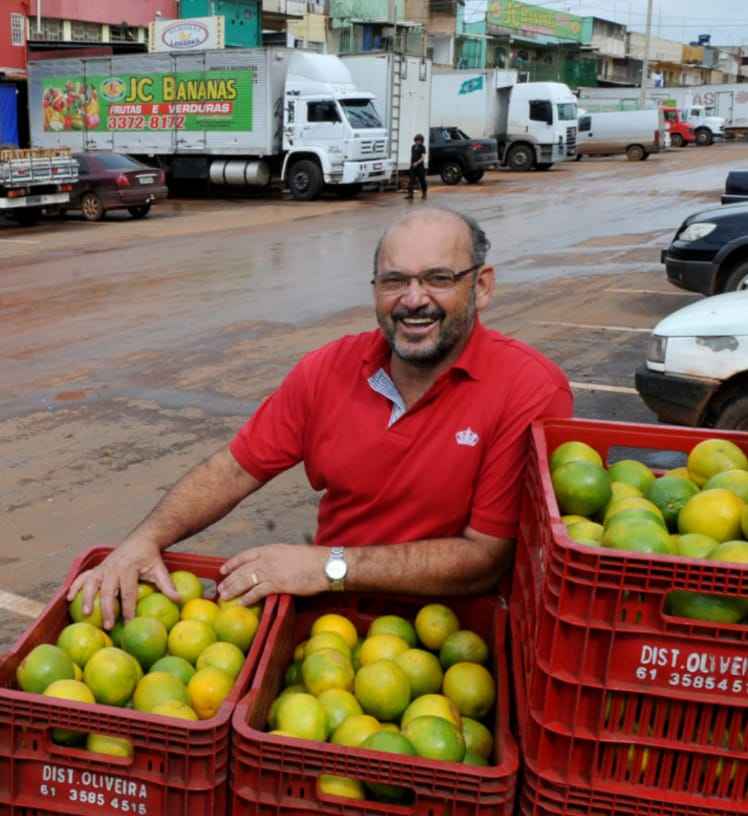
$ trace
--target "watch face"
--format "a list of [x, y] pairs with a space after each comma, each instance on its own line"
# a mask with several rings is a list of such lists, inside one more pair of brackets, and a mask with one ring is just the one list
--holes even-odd
[[341, 580], [346, 576], [347, 570], [347, 564], [341, 559], [335, 559], [328, 562], [325, 570], [327, 577], [331, 580]]

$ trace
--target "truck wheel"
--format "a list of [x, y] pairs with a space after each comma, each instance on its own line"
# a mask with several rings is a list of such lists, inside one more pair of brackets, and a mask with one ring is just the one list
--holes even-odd
[[671, 146], [677, 148], [681, 148], [685, 146], [685, 142], [683, 136], [678, 133], [671, 133]]
[[748, 261], [745, 261], [734, 268], [727, 277], [722, 292], [748, 291]]
[[467, 182], [471, 184], [475, 184], [481, 181], [484, 176], [485, 171], [481, 169], [481, 170], [472, 171], [465, 174], [465, 178]]
[[140, 206], [136, 206], [128, 208], [128, 211], [134, 219], [141, 219], [147, 216], [150, 211], [151, 207], [151, 203], [150, 202]]
[[96, 222], [103, 220], [105, 212], [103, 205], [100, 199], [95, 193], [89, 192], [82, 196], [80, 205], [83, 216], [87, 221]]
[[529, 145], [519, 144], [511, 148], [508, 153], [506, 162], [510, 169], [516, 171], [529, 171], [535, 163], [535, 159], [534, 152]]
[[713, 142], [713, 136], [710, 130], [706, 128], [699, 128], [696, 132], [696, 144], [700, 146], [710, 146]]
[[463, 170], [459, 163], [450, 161], [443, 164], [440, 171], [441, 178], [444, 184], [452, 186], [457, 184], [463, 179]]
[[646, 153], [645, 149], [640, 145], [631, 145], [627, 147], [626, 152], [627, 159], [631, 161], [641, 161], [645, 159]]
[[41, 218], [42, 212], [42, 208], [25, 208], [9, 213], [10, 217], [17, 222], [21, 226], [33, 226], [37, 224]]
[[291, 166], [288, 176], [288, 186], [293, 198], [298, 201], [309, 201], [317, 199], [322, 191], [324, 182], [321, 170], [318, 164], [310, 160], [299, 160]]
[[748, 430], [748, 396], [740, 396], [728, 402], [724, 407], [723, 407], [715, 424], [718, 429], [731, 430]]
[[553, 163], [549, 163], [546, 162], [542, 163], [537, 163], [535, 168], [539, 171], [548, 171], [553, 167]]

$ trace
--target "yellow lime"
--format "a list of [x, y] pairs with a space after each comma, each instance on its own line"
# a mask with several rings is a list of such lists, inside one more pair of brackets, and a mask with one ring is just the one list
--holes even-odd
[[581, 461], [591, 463], [603, 468], [603, 459], [597, 451], [586, 443], [578, 441], [568, 441], [558, 446], [553, 452], [550, 459], [550, 468], [552, 472], [562, 465], [575, 461]]
[[[74, 680], [59, 680], [50, 684], [44, 692], [45, 696], [88, 704], [94, 704], [96, 701], [91, 691], [84, 683]], [[55, 728], [52, 732], [53, 741], [58, 744], [67, 745], [81, 744], [86, 738], [86, 733], [67, 729]]]
[[133, 746], [131, 741], [125, 738], [101, 734], [92, 733], [88, 735], [86, 747], [88, 751], [113, 756], [129, 758], [133, 756]]
[[435, 716], [444, 718], [461, 729], [461, 718], [460, 713], [455, 703], [446, 696], [441, 694], [426, 694], [414, 700], [404, 712], [401, 722], [401, 729], [405, 727], [410, 721], [423, 716]]
[[736, 469], [721, 472], [712, 477], [704, 486], [703, 490], [708, 490], [718, 488], [726, 489], [731, 491], [745, 502], [748, 501], [748, 471]]
[[625, 498], [642, 497], [643, 493], [638, 488], [631, 484], [625, 482], [613, 481], [611, 484], [611, 502]]
[[679, 513], [678, 526], [680, 533], [700, 533], [721, 542], [737, 539], [741, 533], [741, 518], [746, 504], [733, 493], [724, 489], [703, 490], [691, 498]]
[[334, 613], [330, 613], [322, 616], [313, 623], [311, 631], [311, 635], [313, 636], [325, 631], [331, 631], [341, 635], [351, 649], [356, 646], [358, 639], [358, 633], [353, 623], [343, 616]]
[[[368, 737], [361, 745], [362, 749], [371, 750], [408, 756], [415, 756], [416, 752], [413, 746], [401, 733], [391, 733], [382, 729]], [[377, 801], [386, 802], [401, 802], [409, 796], [408, 788], [381, 783], [366, 782], [365, 785]]]
[[78, 681], [83, 681], [83, 672], [79, 665], [75, 663], [73, 664], [74, 670], [74, 679]]
[[725, 541], [711, 551], [708, 557], [711, 560], [735, 563], [748, 563], [748, 542], [740, 540]]
[[168, 649], [170, 654], [183, 658], [194, 665], [202, 652], [216, 642], [216, 633], [210, 625], [197, 620], [181, 620], [173, 627], [168, 636]]
[[160, 593], [152, 593], [137, 603], [136, 610], [137, 617], [148, 617], [157, 619], [163, 624], [168, 632], [180, 620], [180, 609], [176, 604], [164, 595]]
[[493, 705], [495, 698], [495, 686], [493, 678], [487, 669], [479, 664], [468, 662], [460, 662], [449, 668], [445, 673], [443, 687], [444, 694], [456, 705], [461, 715], [476, 719], [480, 719], [488, 713]]
[[106, 647], [94, 654], [88, 661], [84, 670], [84, 680], [95, 696], [97, 702], [115, 706], [123, 706], [131, 697], [136, 685], [139, 667], [136, 660], [128, 653], [114, 647]]
[[382, 726], [374, 717], [364, 714], [352, 715], [345, 719], [341, 725], [334, 731], [330, 740], [334, 744], [349, 747], [357, 747], [370, 735], [380, 730]]
[[348, 717], [355, 715], [361, 715], [363, 712], [360, 705], [354, 696], [348, 691], [340, 689], [328, 689], [317, 696], [325, 711], [327, 717], [328, 729], [332, 734]]
[[477, 634], [469, 630], [459, 630], [448, 637], [442, 646], [439, 656], [442, 666], [446, 669], [458, 662], [464, 662], [485, 663], [488, 658], [488, 648], [486, 642]]
[[489, 729], [481, 723], [469, 717], [462, 717], [462, 732], [466, 747], [467, 752], [477, 755], [485, 759], [489, 758], [493, 749], [493, 737]]
[[293, 656], [293, 661], [303, 661], [305, 654], [305, 650], [308, 640], [305, 640], [298, 644], [295, 648]]
[[420, 609], [415, 620], [415, 629], [422, 644], [432, 651], [438, 651], [450, 634], [459, 630], [459, 621], [454, 612], [448, 607], [442, 604], [429, 604]]
[[268, 715], [268, 724], [271, 729], [277, 728], [277, 710], [282, 698], [289, 694], [298, 693], [309, 693], [303, 685], [298, 685], [296, 686], [290, 686], [286, 688], [275, 698], [270, 707]]
[[164, 716], [193, 721], [197, 721], [199, 718], [192, 708], [186, 704], [182, 702], [174, 700], [170, 700], [159, 704], [152, 708], [149, 713]]
[[105, 647], [106, 643], [103, 630], [85, 622], [69, 624], [62, 631], [57, 641], [57, 646], [67, 653], [75, 663], [82, 667], [95, 652]]
[[384, 722], [397, 720], [408, 706], [411, 696], [410, 684], [407, 675], [395, 661], [382, 660], [362, 667], [354, 678], [355, 695], [365, 712]]
[[354, 672], [350, 661], [336, 650], [328, 649], [308, 656], [303, 661], [301, 671], [304, 684], [310, 692], [316, 696], [329, 689], [334, 688], [349, 690], [353, 687]]
[[[81, 589], [70, 604], [69, 609], [70, 618], [75, 622], [87, 622], [98, 628], [103, 629], [103, 618], [101, 608], [99, 592], [95, 595], [91, 613], [87, 617], [83, 611], [83, 592]], [[115, 598], [113, 602], [114, 606], [114, 617], [117, 618], [120, 613], [120, 605], [118, 599]]]
[[184, 658], [171, 655], [166, 655], [151, 666], [150, 672], [165, 672], [171, 674], [186, 686], [189, 682], [195, 672], [195, 667]]
[[568, 536], [574, 541], [591, 541], [600, 542], [604, 531], [603, 525], [590, 521], [586, 520], [569, 526], [567, 529]]
[[466, 754], [465, 742], [461, 732], [454, 724], [440, 717], [432, 716], [422, 716], [412, 720], [403, 729], [403, 736], [408, 739], [415, 749], [418, 755], [424, 758], [455, 762], [461, 762]]
[[199, 655], [196, 665], [198, 669], [210, 667], [216, 668], [223, 671], [234, 679], [238, 676], [244, 663], [244, 656], [240, 649], [231, 643], [217, 642], [209, 646]]
[[231, 691], [233, 684], [233, 678], [228, 674], [216, 668], [210, 666], [197, 671], [188, 685], [189, 699], [193, 708], [201, 720], [205, 720], [215, 716], [225, 699]]
[[319, 741], [323, 741], [327, 738], [328, 727], [326, 714], [323, 705], [311, 694], [295, 693], [283, 696], [277, 710], [278, 729], [298, 738]]
[[141, 679], [134, 692], [133, 699], [135, 709], [144, 712], [151, 712], [153, 708], [165, 702], [174, 701], [189, 704], [190, 700], [187, 690], [182, 682], [172, 674], [165, 672], [151, 672]]
[[631, 485], [639, 490], [642, 494], [646, 494], [656, 477], [649, 467], [635, 460], [621, 460], [608, 467], [608, 472], [611, 482], [620, 482]]
[[400, 654], [408, 650], [409, 646], [407, 642], [401, 638], [394, 635], [386, 634], [370, 636], [362, 644], [359, 654], [359, 661], [361, 666], [365, 666], [380, 660], [393, 660]]
[[375, 619], [370, 626], [367, 635], [367, 639], [377, 635], [382, 635], [386, 634], [396, 636], [402, 639], [412, 648], [416, 646], [418, 641], [415, 629], [411, 623], [401, 616], [395, 615], [384, 615]]
[[220, 611], [214, 621], [214, 628], [219, 641], [232, 643], [246, 654], [254, 638], [259, 624], [257, 616], [242, 606], [232, 606]]
[[748, 470], [748, 459], [743, 451], [733, 443], [727, 440], [717, 439], [707, 439], [696, 445], [691, 451], [688, 458], [688, 470], [690, 478], [700, 487], [704, 486], [709, 479], [721, 472], [737, 469]]
[[333, 649], [339, 652], [350, 660], [351, 654], [351, 650], [346, 640], [340, 634], [330, 631], [324, 631], [310, 638], [305, 644], [304, 652], [301, 659], [317, 652], [329, 649]]
[[406, 674], [411, 685], [411, 695], [414, 699], [422, 695], [440, 692], [443, 678], [443, 670], [438, 658], [430, 652], [420, 649], [410, 649], [396, 657], [395, 661]]
[[189, 601], [182, 607], [181, 614], [182, 620], [196, 620], [212, 626], [216, 618], [220, 611], [220, 607], [215, 602], [202, 598], [196, 598]]
[[122, 649], [132, 655], [140, 664], [146, 670], [166, 654], [168, 636], [165, 626], [159, 620], [149, 617], [135, 617], [126, 623], [120, 639]]
[[320, 796], [328, 796], [358, 800], [366, 799], [361, 781], [344, 777], [329, 775], [325, 774], [320, 776], [317, 781], [317, 794]]
[[201, 598], [203, 594], [203, 586], [200, 580], [197, 576], [190, 572], [182, 570], [178, 570], [170, 573], [171, 580], [181, 599], [182, 606], [192, 600]]
[[155, 586], [145, 583], [139, 583], [137, 587], [136, 603], [146, 597], [156, 592]]

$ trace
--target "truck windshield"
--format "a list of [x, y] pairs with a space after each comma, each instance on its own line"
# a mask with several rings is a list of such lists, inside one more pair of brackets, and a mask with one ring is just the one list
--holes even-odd
[[558, 111], [558, 116], [560, 121], [571, 121], [577, 119], [577, 105], [573, 103], [563, 103], [557, 105]]
[[367, 99], [342, 99], [340, 104], [350, 124], [353, 129], [383, 128], [383, 124], [371, 100]]

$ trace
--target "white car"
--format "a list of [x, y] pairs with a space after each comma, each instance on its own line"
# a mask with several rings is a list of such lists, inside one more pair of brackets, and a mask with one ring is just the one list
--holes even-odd
[[682, 308], [661, 321], [655, 328], [650, 339], [646, 363], [636, 371], [636, 387], [643, 400], [657, 415], [660, 421], [684, 425], [714, 427], [725, 429], [748, 430], [748, 291], [739, 291], [707, 298]]

